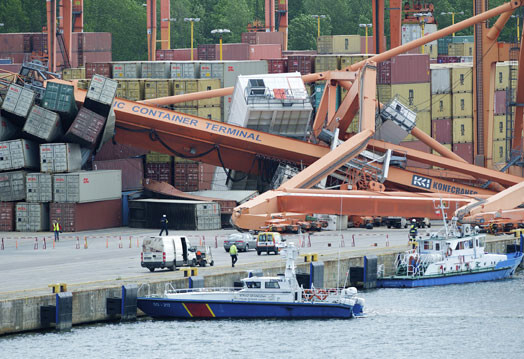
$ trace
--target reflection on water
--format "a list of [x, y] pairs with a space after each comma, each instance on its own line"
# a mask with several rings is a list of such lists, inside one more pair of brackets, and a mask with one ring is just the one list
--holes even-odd
[[104, 324], [76, 327], [69, 333], [34, 333], [0, 338], [0, 358], [44, 358], [59, 357], [112, 358], [267, 358], [449, 358], [524, 358], [524, 308], [524, 270], [512, 279], [494, 282], [427, 288], [405, 289], [385, 289], [365, 291], [361, 294], [366, 300], [366, 317], [349, 320], [227, 320], [161, 321], [145, 319], [125, 324]]

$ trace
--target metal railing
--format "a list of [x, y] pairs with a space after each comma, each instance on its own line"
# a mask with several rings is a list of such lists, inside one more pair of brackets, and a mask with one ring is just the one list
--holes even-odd
[[[289, 106], [310, 104], [310, 100], [306, 90], [299, 89], [277, 89], [282, 91], [283, 96], [276, 96], [275, 91], [266, 87], [263, 94], [249, 94], [253, 90], [257, 90], [257, 88], [246, 87], [244, 91], [244, 96], [245, 100], [248, 105], [262, 104], [269, 105], [281, 105], [284, 107]], [[293, 95], [296, 93], [300, 93], [300, 97]]]

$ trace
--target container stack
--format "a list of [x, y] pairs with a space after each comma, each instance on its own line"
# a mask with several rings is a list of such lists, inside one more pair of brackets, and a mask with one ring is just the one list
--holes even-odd
[[146, 155], [145, 178], [151, 179], [160, 182], [165, 182], [171, 184], [173, 183], [173, 174], [172, 170], [173, 166], [172, 161], [172, 157], [168, 155], [160, 153], [155, 152], [151, 152]]
[[453, 151], [470, 163], [473, 163], [473, 71], [472, 64], [467, 64], [454, 64], [451, 68], [451, 101], [452, 109]]
[[[507, 106], [509, 102], [515, 100], [516, 86], [516, 76], [518, 67], [517, 63], [506, 62], [502, 63], [497, 63], [495, 77], [494, 111], [493, 134], [493, 162], [498, 165], [506, 163], [509, 158], [508, 153], [508, 143], [507, 139], [508, 135], [506, 131], [508, 122], [514, 118], [513, 113], [509, 113], [515, 108]], [[510, 80], [512, 82], [510, 87]]]
[[438, 52], [437, 63], [455, 63], [472, 62], [472, 57], [474, 54], [474, 39], [473, 35], [469, 35], [461, 36], [455, 35], [457, 36], [450, 36], [438, 39]]

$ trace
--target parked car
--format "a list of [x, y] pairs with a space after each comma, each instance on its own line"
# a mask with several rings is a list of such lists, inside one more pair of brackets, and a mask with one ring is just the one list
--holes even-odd
[[247, 233], [236, 233], [230, 234], [228, 238], [224, 242], [224, 248], [226, 252], [229, 252], [230, 247], [234, 243], [239, 251], [247, 252], [248, 250], [256, 248], [256, 238], [252, 234], [245, 232]]

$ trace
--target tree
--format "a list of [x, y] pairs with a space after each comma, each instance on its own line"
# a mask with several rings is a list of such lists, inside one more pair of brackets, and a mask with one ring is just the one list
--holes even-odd
[[307, 50], [316, 49], [317, 22], [318, 21], [309, 15], [301, 14], [290, 21], [289, 26], [289, 44], [288, 48], [296, 50]]

